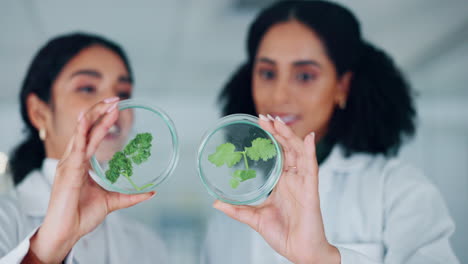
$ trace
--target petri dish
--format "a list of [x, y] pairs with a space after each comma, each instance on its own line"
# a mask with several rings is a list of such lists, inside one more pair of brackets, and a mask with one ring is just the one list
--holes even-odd
[[198, 173], [208, 193], [217, 199], [233, 204], [252, 204], [267, 197], [278, 181], [282, 171], [283, 159], [281, 146], [270, 133], [266, 131], [259, 126], [257, 117], [245, 114], [234, 114], [222, 118], [210, 129], [204, 135], [199, 146], [197, 160]]
[[131, 99], [118, 102], [119, 117], [98, 147], [96, 152], [90, 161], [92, 168], [90, 174], [94, 181], [106, 190], [128, 194], [132, 194], [148, 192], [153, 190], [167, 179], [173, 172], [177, 164], [179, 156], [179, 144], [177, 132], [174, 124], [170, 117], [161, 109], [147, 102]]

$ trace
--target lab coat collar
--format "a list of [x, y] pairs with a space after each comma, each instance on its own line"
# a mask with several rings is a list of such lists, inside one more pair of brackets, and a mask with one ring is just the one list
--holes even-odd
[[[319, 193], [324, 194], [328, 193], [333, 190], [334, 182], [337, 178], [347, 177], [350, 175], [357, 173], [365, 168], [370, 161], [371, 163], [372, 156], [368, 154], [353, 154], [347, 158], [344, 150], [340, 145], [335, 145], [332, 150], [327, 159], [320, 165], [319, 172]], [[324, 196], [322, 200], [324, 202]]]
[[44, 177], [45, 175], [45, 178], [50, 186], [53, 184], [56, 172], [56, 169], [58, 165], [59, 161], [55, 159], [47, 158], [45, 159], [44, 160], [41, 168], [41, 172]]
[[332, 150], [329, 156], [324, 162], [320, 168], [320, 170], [333, 172], [340, 173], [351, 173], [362, 169], [368, 165], [371, 161], [373, 157], [372, 155], [364, 153], [354, 153], [348, 157], [345, 155], [345, 151], [341, 145], [335, 145]]
[[58, 160], [47, 158], [43, 161], [41, 169], [33, 170], [17, 187], [17, 197], [25, 213], [30, 216], [40, 217], [44, 217], [47, 210], [50, 197], [51, 189], [54, 180], [57, 164], [58, 166]]

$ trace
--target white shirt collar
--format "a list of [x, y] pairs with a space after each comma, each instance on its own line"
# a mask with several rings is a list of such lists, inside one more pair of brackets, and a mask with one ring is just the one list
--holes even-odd
[[345, 154], [345, 150], [340, 145], [335, 145], [332, 150], [327, 159], [323, 163], [320, 167], [319, 172], [319, 189], [321, 193], [326, 193], [332, 190], [334, 183], [335, 176], [346, 177], [361, 170], [367, 166], [372, 160], [374, 156], [369, 154], [363, 153], [355, 153], [348, 157]]
[[320, 167], [320, 170], [330, 170], [336, 172], [342, 173], [346, 173], [361, 169], [369, 163], [375, 156], [370, 154], [364, 153], [355, 153], [348, 157], [345, 154], [345, 150], [339, 145], [335, 145], [332, 150], [328, 157]]
[[59, 161], [55, 159], [47, 158], [45, 158], [42, 164], [41, 171], [42, 174], [50, 185], [51, 186], [53, 184], [56, 172], [56, 169]]

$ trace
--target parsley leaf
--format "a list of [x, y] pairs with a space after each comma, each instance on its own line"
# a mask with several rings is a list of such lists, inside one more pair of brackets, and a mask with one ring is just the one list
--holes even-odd
[[231, 178], [230, 182], [231, 188], [235, 189], [239, 186], [240, 182], [238, 179], [233, 177], [234, 178]]
[[150, 133], [140, 133], [126, 145], [123, 151], [119, 151], [114, 154], [112, 158], [109, 162], [109, 169], [105, 173], [107, 179], [113, 184], [116, 182], [121, 175], [125, 177], [136, 190], [139, 191], [154, 185], [150, 183], [140, 187], [135, 184], [130, 177], [133, 175], [133, 166], [132, 162], [138, 165], [148, 160], [151, 155], [151, 143], [153, 138]]
[[123, 175], [127, 177], [129, 177], [133, 175], [133, 168], [130, 160], [120, 151], [119, 151], [114, 154], [112, 158], [109, 162], [109, 168], [106, 172], [106, 177], [111, 183], [115, 183], [121, 175]]
[[252, 169], [247, 169], [249, 170], [236, 170], [234, 173], [233, 177], [238, 179], [241, 183], [242, 182], [246, 180], [251, 179], [256, 177], [256, 171]]
[[151, 142], [153, 138], [151, 134], [149, 133], [140, 133], [142, 134], [138, 134], [135, 138], [130, 141], [124, 149], [124, 154], [131, 159], [134, 163], [138, 165], [144, 162], [150, 157], [151, 153], [150, 151], [152, 146]]
[[238, 152], [235, 152], [235, 146], [231, 143], [225, 143], [223, 144], [218, 146], [215, 153], [210, 155], [209, 154], [208, 160], [212, 163], [218, 167], [223, 166], [221, 165], [225, 164], [230, 168], [239, 162], [242, 158], [242, 153]]
[[225, 164], [230, 168], [238, 163], [243, 157], [244, 161], [245, 170], [236, 170], [230, 180], [230, 184], [233, 189], [237, 188], [241, 182], [251, 179], [256, 178], [256, 171], [249, 168], [248, 157], [255, 162], [261, 160], [266, 161], [276, 156], [277, 154], [275, 147], [270, 139], [262, 138], [258, 137], [253, 140], [250, 147], [245, 147], [243, 151], [235, 151], [235, 146], [231, 143], [228, 142], [218, 146], [215, 153], [208, 156], [208, 160], [215, 165], [219, 167]]
[[255, 178], [256, 176], [256, 171], [252, 169], [247, 169], [249, 170], [236, 170], [233, 175], [233, 176], [230, 181], [230, 184], [233, 189], [237, 188], [241, 182], [251, 179]]
[[246, 147], [245, 149], [247, 156], [251, 159], [255, 161], [261, 160], [266, 161], [276, 156], [276, 149], [271, 140], [270, 139], [262, 138], [257, 138], [252, 141], [252, 146], [250, 147]]

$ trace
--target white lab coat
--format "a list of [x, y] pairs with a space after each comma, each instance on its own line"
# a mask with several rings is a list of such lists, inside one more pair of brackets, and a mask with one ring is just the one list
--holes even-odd
[[[388, 159], [380, 155], [356, 154], [346, 158], [341, 147], [336, 146], [319, 169], [319, 193], [326, 236], [329, 242], [337, 247], [341, 254], [342, 264], [400, 263], [411, 264], [430, 264], [435, 263], [446, 264], [459, 263], [452, 250], [449, 239], [454, 231], [454, 224], [439, 192], [420, 171], [397, 159]], [[201, 262], [210, 264], [249, 263], [261, 264], [290, 263], [271, 248], [260, 235], [247, 226], [231, 219], [218, 212], [209, 225]]]
[[[29, 249], [29, 240], [43, 221], [47, 209], [56, 168], [58, 161], [50, 159], [45, 159], [41, 170], [36, 170], [32, 172], [11, 192], [0, 197], [0, 264], [7, 264], [20, 263]], [[167, 263], [167, 253], [161, 240], [148, 229], [135, 221], [131, 221], [125, 218], [116, 211], [108, 216], [96, 229], [79, 240], [68, 255], [65, 263], [110, 263], [114, 264], [127, 263]]]

